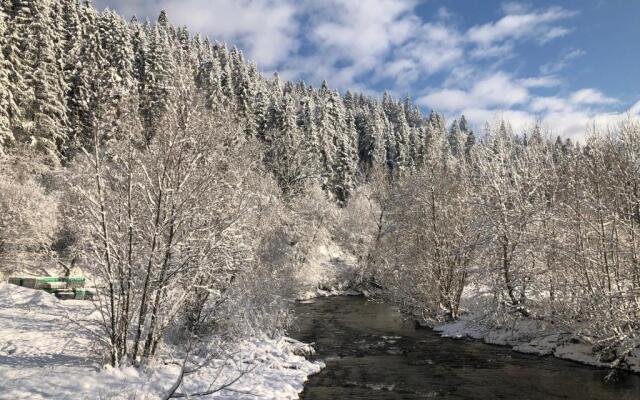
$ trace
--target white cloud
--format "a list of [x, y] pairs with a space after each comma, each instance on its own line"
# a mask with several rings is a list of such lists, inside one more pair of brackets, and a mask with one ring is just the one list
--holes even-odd
[[474, 85], [472, 92], [478, 100], [480, 104], [491, 105], [500, 105], [509, 106], [523, 103], [528, 100], [528, 91], [522, 86], [513, 81], [505, 73], [497, 73], [485, 79], [480, 81]]
[[558, 7], [552, 7], [544, 11], [538, 12], [529, 12], [525, 9], [521, 7], [517, 9], [513, 3], [504, 10], [508, 13], [498, 21], [471, 27], [467, 32], [467, 36], [469, 40], [481, 46], [490, 47], [495, 43], [511, 39], [534, 38], [543, 42], [558, 37], [565, 35], [569, 32], [569, 29], [560, 27], [552, 26], [552, 23], [574, 16], [577, 13]]
[[541, 43], [545, 43], [551, 40], [565, 36], [573, 31], [571, 29], [563, 27], [553, 27], [548, 30], [542, 33], [542, 34], [538, 39]]
[[474, 105], [474, 100], [469, 92], [457, 89], [441, 89], [418, 99], [417, 103], [430, 108], [442, 111], [442, 110], [457, 111], [470, 107]]
[[502, 72], [498, 72], [476, 82], [469, 91], [465, 91], [456, 89], [443, 89], [427, 95], [419, 99], [418, 103], [438, 110], [455, 111], [471, 107], [481, 108], [492, 107], [509, 107], [515, 105], [524, 103], [528, 100], [529, 94], [526, 87], [513, 80], [506, 74]]
[[587, 53], [582, 50], [578, 49], [573, 49], [568, 51], [564, 54], [557, 60], [553, 62], [544, 64], [540, 68], [540, 72], [544, 74], [552, 74], [560, 72], [563, 69], [573, 60], [583, 56]]
[[535, 98], [531, 101], [530, 108], [532, 111], [537, 113], [544, 112], [558, 112], [567, 109], [569, 106], [567, 100], [559, 97], [551, 96], [549, 97], [539, 97]]
[[453, 16], [453, 14], [445, 7], [439, 7], [437, 11], [437, 15], [438, 19], [443, 20], [447, 20], [452, 18]]
[[617, 99], [605, 96], [602, 92], [592, 88], [585, 88], [577, 91], [573, 93], [570, 98], [571, 102], [575, 104], [591, 105], [600, 104], [612, 104], [618, 102]]
[[541, 123], [544, 129], [554, 136], [557, 135], [577, 141], [583, 140], [589, 129], [594, 125], [601, 127], [608, 127], [625, 120], [628, 116], [640, 118], [640, 101], [636, 113], [612, 112], [595, 112], [572, 110], [563, 110], [540, 113], [535, 113], [525, 110], [516, 110], [508, 109], [504, 110], [487, 108], [465, 108], [458, 113], [450, 114], [452, 119], [463, 113], [474, 129], [481, 130], [486, 123], [503, 120], [508, 121], [513, 128], [515, 133], [520, 134], [524, 133], [537, 123]]
[[530, 88], [547, 88], [559, 86], [561, 83], [560, 79], [554, 76], [540, 76], [542, 77], [537, 77], [520, 79], [518, 82], [525, 87]]
[[481, 129], [485, 123], [503, 119], [509, 121], [516, 132], [520, 133], [529, 128], [537, 121], [541, 121], [546, 128], [555, 135], [581, 140], [590, 125], [594, 123], [601, 126], [606, 126], [620, 121], [628, 115], [640, 118], [640, 101], [634, 104], [627, 113], [621, 112], [611, 112], [601, 107], [620, 102], [616, 99], [608, 97], [596, 89], [586, 88], [573, 92], [566, 96], [539, 96], [529, 90], [544, 87], [554, 87], [560, 83], [554, 76], [547, 76], [517, 79], [503, 72], [497, 72], [486, 76], [466, 90], [455, 88], [442, 88], [420, 98], [419, 103], [456, 118], [463, 113], [476, 129]]
[[392, 46], [401, 44], [410, 37], [413, 31], [419, 27], [419, 19], [413, 15], [407, 13], [411, 11], [414, 6], [414, 1], [400, 0], [364, 0], [360, 1], [338, 0], [332, 0], [316, 6], [317, 13], [312, 17], [318, 21], [312, 29], [312, 36], [317, 46], [328, 52], [333, 52], [335, 56], [360, 64], [364, 67], [372, 67]]
[[504, 58], [512, 56], [515, 44], [512, 42], [506, 42], [504, 43], [495, 45], [481, 46], [473, 48], [470, 52], [470, 56], [475, 59], [486, 59], [502, 57]]
[[416, 33], [415, 37], [404, 46], [396, 51], [397, 56], [413, 59], [420, 68], [420, 73], [427, 75], [457, 64], [462, 59], [464, 52], [461, 46], [461, 39], [456, 31], [444, 25], [427, 23], [422, 26]]
[[502, 4], [501, 7], [502, 11], [506, 14], [524, 14], [530, 11], [531, 7], [527, 4], [513, 1], [514, 2], [507, 2]]

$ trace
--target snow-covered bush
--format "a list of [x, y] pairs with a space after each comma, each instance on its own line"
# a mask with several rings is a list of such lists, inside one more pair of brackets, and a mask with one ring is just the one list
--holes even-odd
[[43, 263], [50, 251], [50, 247], [55, 238], [59, 223], [58, 208], [59, 193], [47, 189], [42, 181], [50, 174], [49, 167], [41, 163], [38, 155], [25, 151], [10, 155], [0, 156], [0, 271], [7, 274], [19, 271], [42, 275]]
[[[189, 84], [185, 83], [174, 94], [172, 106], [159, 116], [163, 123], [156, 124], [151, 137], [138, 122], [133, 112], [126, 115], [116, 127], [97, 122], [92, 147], [77, 163], [70, 175], [76, 203], [70, 216], [83, 232], [84, 257], [102, 289], [98, 297], [103, 315], [104, 343], [111, 364], [117, 365], [124, 361], [146, 362], [155, 355], [168, 331], [186, 327], [186, 339], [202, 338], [238, 324], [274, 332], [286, 325], [289, 305], [283, 302], [283, 265], [262, 264], [260, 251], [274, 236], [272, 231], [279, 223], [274, 213], [280, 192], [262, 166], [260, 147], [242, 133], [241, 126], [224, 114], [212, 119], [201, 105]], [[271, 284], [252, 284], [251, 279], [275, 279]], [[122, 139], [114, 143], [105, 140], [104, 132]]]

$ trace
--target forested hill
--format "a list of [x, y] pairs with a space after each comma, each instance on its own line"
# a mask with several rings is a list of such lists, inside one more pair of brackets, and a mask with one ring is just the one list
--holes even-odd
[[80, 4], [75, 0], [2, 0], [0, 18], [1, 59], [0, 80], [0, 153], [24, 144], [35, 147], [64, 162], [71, 161], [81, 148], [91, 145], [94, 129], [107, 130], [126, 114], [136, 112], [148, 140], [152, 138], [162, 115], [175, 104], [181, 86], [193, 86], [212, 117], [231, 116], [248, 136], [257, 138], [266, 145], [265, 158], [285, 192], [309, 176], [320, 177], [325, 189], [341, 203], [348, 198], [360, 174], [376, 165], [385, 166], [394, 171], [413, 170], [424, 164], [427, 139], [437, 131], [443, 135], [449, 134], [454, 152], [474, 144], [475, 140], [464, 119], [447, 129], [442, 117], [434, 112], [426, 119], [408, 98], [400, 101], [385, 94], [382, 100], [347, 92], [343, 97], [325, 83], [317, 90], [303, 83], [282, 82], [277, 75], [268, 80], [260, 74], [257, 66], [247, 61], [239, 50], [192, 34], [185, 28], [172, 26], [163, 11], [155, 24], [134, 19], [128, 22], [111, 10], [100, 12], [87, 2]]

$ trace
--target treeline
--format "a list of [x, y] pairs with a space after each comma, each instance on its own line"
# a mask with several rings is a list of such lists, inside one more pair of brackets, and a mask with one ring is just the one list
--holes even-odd
[[[247, 137], [257, 138], [266, 144], [265, 160], [285, 193], [296, 192], [305, 180], [313, 178], [338, 202], [345, 203], [353, 190], [374, 165], [384, 165], [395, 174], [418, 170], [425, 163], [425, 144], [429, 136], [442, 133], [446, 130], [442, 117], [434, 113], [425, 119], [409, 98], [399, 101], [386, 94], [382, 100], [351, 93], [342, 96], [324, 83], [318, 90], [300, 83], [283, 82], [276, 76], [265, 80], [254, 64], [247, 62], [239, 50], [192, 35], [183, 27], [173, 27], [163, 11], [153, 24], [132, 19], [129, 23], [112, 11], [97, 12], [88, 2], [79, 5], [78, 0], [3, 0], [0, 15], [0, 89], [0, 152], [24, 144], [37, 148], [64, 162], [70, 162], [82, 149], [91, 147], [94, 129], [101, 129], [106, 144], [122, 139], [112, 135], [126, 110], [121, 107], [122, 99], [134, 99], [148, 141], [155, 136], [160, 118], [174, 103], [181, 86], [194, 85], [197, 96], [202, 97], [211, 115], [229, 114], [241, 125]], [[453, 124], [459, 133], [452, 134], [452, 147], [459, 148], [468, 147], [475, 140], [465, 121]]]
[[435, 137], [427, 144], [427, 160], [424, 170], [391, 183], [383, 176], [358, 191], [345, 212], [368, 217], [366, 221], [356, 222], [353, 239], [366, 244], [357, 249], [370, 287], [408, 312], [429, 319], [458, 318], [463, 311], [473, 311], [478, 323], [490, 328], [509, 327], [515, 319], [533, 319], [592, 344], [595, 351], [616, 366], [622, 366], [626, 356], [640, 345], [640, 124], [630, 119], [615, 128], [596, 130], [588, 134], [584, 143], [575, 145], [550, 140], [535, 126], [524, 135], [515, 135], [505, 121], [487, 129], [482, 141], [466, 154], [452, 152], [445, 136]]

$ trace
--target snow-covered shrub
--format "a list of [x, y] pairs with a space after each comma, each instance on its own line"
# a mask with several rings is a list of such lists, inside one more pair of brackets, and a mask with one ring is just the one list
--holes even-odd
[[59, 223], [58, 206], [59, 193], [48, 190], [43, 184], [43, 180], [50, 174], [49, 167], [40, 163], [37, 155], [27, 152], [20, 152], [16, 154], [0, 156], [0, 268], [6, 274], [20, 271], [35, 274], [42, 274], [42, 262], [46, 262], [46, 257], [49, 253], [51, 244], [54, 240]]

